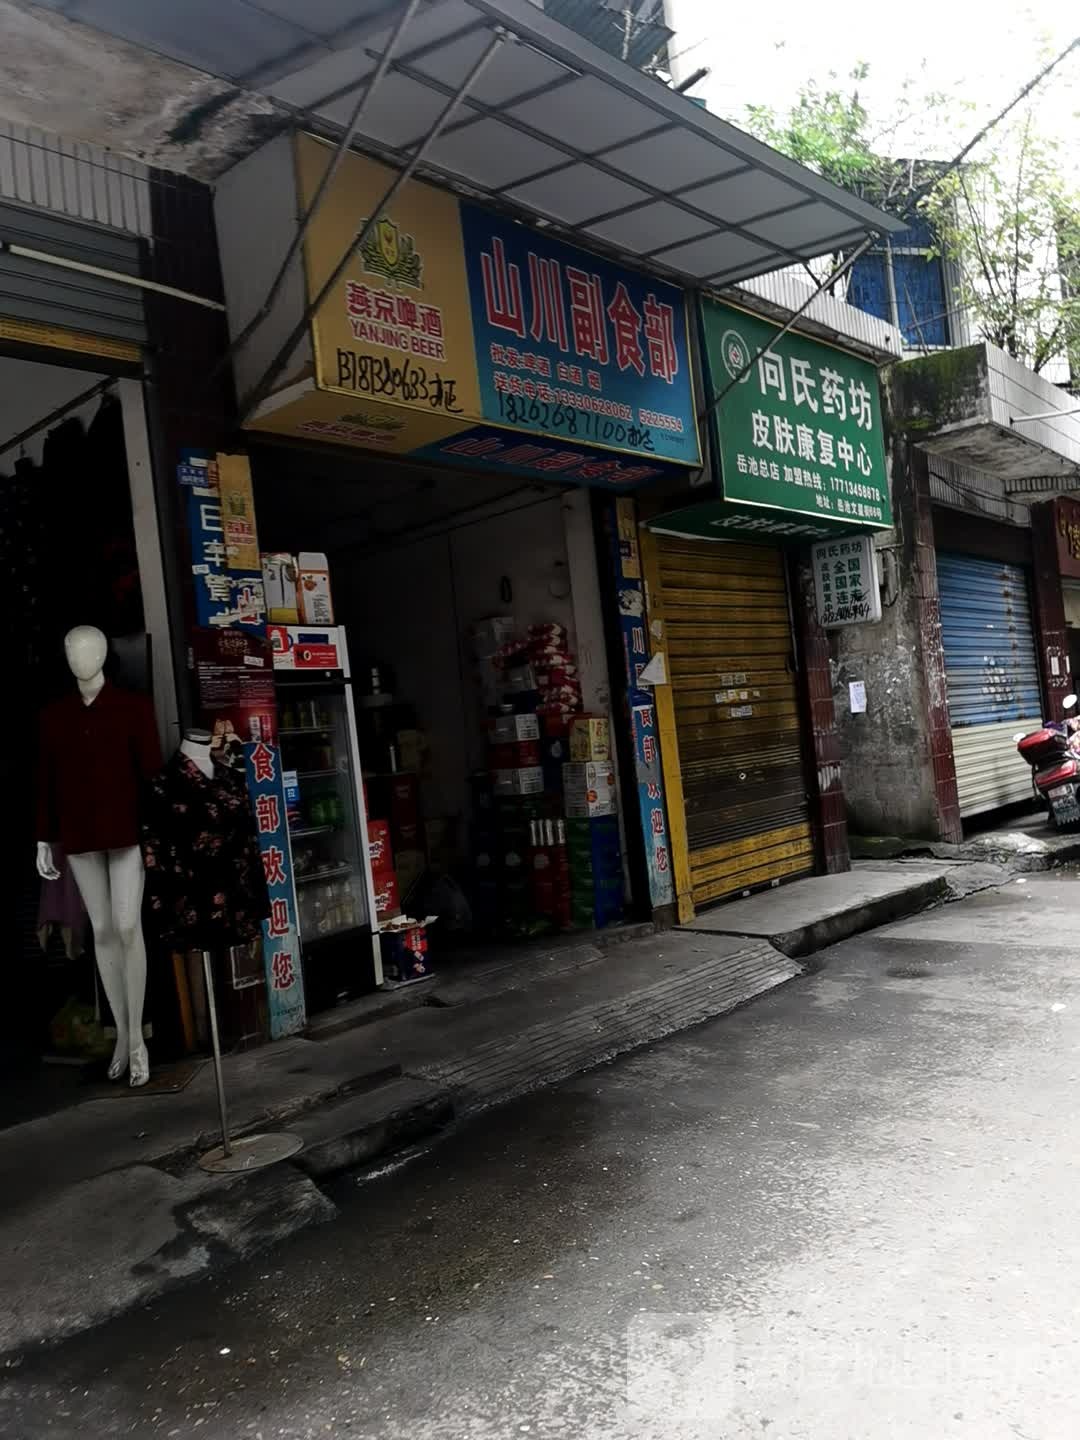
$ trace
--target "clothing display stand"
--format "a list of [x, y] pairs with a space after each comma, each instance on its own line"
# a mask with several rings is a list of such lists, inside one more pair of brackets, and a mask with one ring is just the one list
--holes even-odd
[[202, 954], [215, 1077], [222, 1139], [222, 1143], [200, 1157], [198, 1163], [201, 1168], [212, 1173], [236, 1173], [261, 1169], [289, 1158], [299, 1152], [303, 1145], [302, 1138], [287, 1132], [269, 1132], [230, 1139], [211, 959], [209, 951], [203, 949]]

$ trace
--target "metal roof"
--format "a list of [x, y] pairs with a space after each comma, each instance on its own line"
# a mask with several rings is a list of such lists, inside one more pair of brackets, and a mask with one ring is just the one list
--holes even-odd
[[[405, 164], [497, 35], [504, 39], [425, 155], [421, 173], [517, 212], [647, 269], [695, 285], [717, 287], [858, 243], [867, 232], [891, 233], [903, 227], [890, 217], [766, 147], [651, 77], [643, 75], [548, 17], [529, 0], [421, 0], [356, 129], [356, 146]], [[343, 132], [403, 10], [401, 0], [184, 0], [183, 4], [129, 0], [38, 0], [56, 13], [264, 95], [327, 135]]]

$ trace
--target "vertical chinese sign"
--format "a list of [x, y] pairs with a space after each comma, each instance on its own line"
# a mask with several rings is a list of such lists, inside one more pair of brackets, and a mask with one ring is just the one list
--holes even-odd
[[636, 506], [632, 499], [623, 497], [608, 501], [612, 560], [634, 748], [635, 773], [652, 908], [674, 904], [675, 897], [656, 712], [651, 687], [640, 678], [650, 658], [645, 611], [645, 596], [638, 548]]
[[[185, 487], [196, 625], [203, 627], [238, 627], [258, 634], [265, 624], [263, 581], [257, 558], [257, 542], [254, 548], [256, 563], [249, 571], [230, 566], [219, 484], [217, 459], [198, 452], [187, 452], [184, 463], [178, 467], [178, 480]], [[243, 557], [249, 559], [250, 549]]]
[[880, 621], [882, 613], [880, 590], [877, 579], [873, 539], [865, 535], [819, 543], [812, 547], [812, 560], [818, 621], [827, 629]]
[[273, 736], [261, 738], [245, 746], [245, 761], [272, 913], [263, 923], [263, 948], [272, 1039], [281, 1038], [302, 1030], [306, 1022], [304, 993], [299, 970], [299, 948], [295, 892], [293, 884], [280, 749]]
[[[259, 623], [239, 624], [211, 606], [203, 623], [192, 635], [192, 653], [201, 722], [211, 731], [214, 763], [244, 767], [271, 905], [270, 915], [263, 923], [262, 949], [271, 1039], [299, 1032], [306, 1022], [304, 990], [299, 960], [296, 904], [285, 811], [284, 785], [277, 737], [276, 702], [270, 646], [261, 617], [261, 586]], [[221, 521], [217, 487], [189, 485], [189, 517], [198, 517], [191, 536], [193, 556], [206, 556], [206, 545], [225, 547], [214, 524]], [[210, 553], [214, 565], [218, 563], [216, 548]]]

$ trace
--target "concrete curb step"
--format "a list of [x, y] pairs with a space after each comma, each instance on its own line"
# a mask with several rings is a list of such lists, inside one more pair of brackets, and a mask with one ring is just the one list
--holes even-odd
[[855, 935], [917, 913], [949, 897], [948, 875], [930, 877], [892, 895], [885, 895], [770, 938], [772, 943], [789, 957], [805, 957]]
[[449, 1090], [422, 1080], [406, 1077], [394, 1081], [369, 1094], [346, 1099], [291, 1124], [289, 1130], [303, 1139], [305, 1148], [291, 1162], [314, 1180], [326, 1179], [403, 1148], [448, 1126], [454, 1118], [454, 1107]]
[[27, 1212], [16, 1213], [0, 1225], [0, 1250], [5, 1256], [5, 1280], [0, 1296], [0, 1358], [9, 1363], [32, 1346], [49, 1345], [99, 1325], [185, 1282], [209, 1275], [312, 1224], [327, 1222], [338, 1213], [334, 1205], [309, 1178], [286, 1164], [244, 1178], [243, 1183], [212, 1178], [200, 1171], [178, 1178], [138, 1163], [74, 1184]]
[[570, 1016], [560, 1016], [504, 1038], [475, 1046], [462, 1060], [413, 1067], [416, 1074], [453, 1092], [458, 1114], [471, 1114], [580, 1073], [630, 1050], [713, 1019], [802, 974], [802, 967], [761, 941], [737, 952], [704, 959], [690, 980], [683, 971], [620, 997], [584, 1007]]
[[[954, 867], [946, 862], [926, 869], [933, 873], [904, 874], [898, 865], [881, 866], [871, 862], [843, 874], [806, 880], [707, 911], [680, 929], [688, 933], [766, 940], [791, 959], [804, 958], [862, 932], [899, 920], [950, 898], [949, 873]], [[784, 924], [785, 913], [810, 911], [810, 918], [795, 924]], [[812, 887], [799, 894], [799, 886]]]
[[[296, 1122], [313, 1111], [355, 1098], [362, 1100], [380, 1093], [401, 1076], [401, 1066], [397, 1062], [374, 1066], [323, 1092], [308, 1095], [292, 1103], [267, 1107], [258, 1114], [245, 1113], [241, 1119], [236, 1119], [234, 1111], [230, 1110], [230, 1134], [233, 1139], [271, 1129], [297, 1129]], [[220, 1129], [215, 1127], [200, 1132], [192, 1143], [184, 1143], [146, 1156], [146, 1163], [180, 1176], [193, 1165], [201, 1154], [221, 1143]]]

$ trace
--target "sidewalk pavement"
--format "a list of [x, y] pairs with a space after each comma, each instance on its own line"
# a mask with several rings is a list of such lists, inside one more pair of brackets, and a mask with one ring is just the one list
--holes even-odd
[[78, 1332], [311, 1224], [331, 1220], [337, 1212], [319, 1180], [403, 1149], [461, 1118], [727, 1012], [805, 972], [798, 959], [856, 932], [1010, 878], [1004, 865], [955, 858], [860, 862], [849, 874], [809, 879], [715, 909], [682, 929], [658, 933], [644, 925], [502, 953], [424, 984], [368, 998], [300, 1037], [227, 1058], [225, 1070], [233, 1134], [289, 1128], [305, 1145], [294, 1161], [242, 1177], [211, 1177], [195, 1166], [196, 1155], [216, 1142], [214, 1080], [208, 1063], [181, 1093], [154, 1096], [126, 1091], [5, 1129], [0, 1157], [0, 1251], [5, 1257], [0, 1296], [0, 1354], [8, 1355]]

